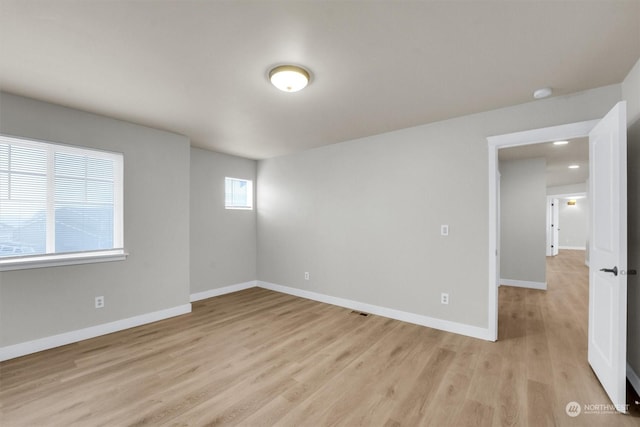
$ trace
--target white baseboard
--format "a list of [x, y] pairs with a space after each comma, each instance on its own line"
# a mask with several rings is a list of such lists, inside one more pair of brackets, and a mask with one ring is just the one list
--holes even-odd
[[379, 306], [313, 292], [266, 282], [258, 281], [258, 286], [267, 289], [304, 298], [381, 316], [428, 327], [484, 340], [493, 341], [488, 329], [446, 320], [434, 318]]
[[542, 282], [526, 281], [511, 279], [504, 279], [500, 278], [500, 284], [504, 286], [510, 286], [526, 288], [541, 290], [547, 290], [547, 282]]
[[640, 395], [640, 378], [628, 362], [627, 361], [626, 368], [626, 374], [627, 378], [633, 387], [636, 392]]
[[214, 297], [243, 290], [257, 286], [257, 281], [250, 281], [246, 282], [227, 286], [220, 288], [213, 289], [206, 291], [195, 293], [190, 295], [190, 302], [193, 302]]
[[191, 303], [182, 305], [129, 318], [77, 330], [38, 339], [4, 347], [0, 347], [0, 361], [4, 361], [37, 352], [69, 344], [123, 330], [169, 318], [189, 313], [191, 312]]
[[[365, 312], [410, 323], [490, 341], [494, 341], [491, 337], [488, 329], [393, 309], [294, 288], [261, 281], [252, 281], [201, 292], [195, 293], [189, 297], [192, 302], [258, 286], [266, 289], [351, 309]], [[4, 347], [0, 347], [0, 362], [41, 351], [104, 335], [191, 312], [191, 304], [185, 304], [180, 306], [141, 315], [95, 326]]]
[[558, 246], [558, 249], [561, 250], [580, 250], [585, 251], [587, 247], [583, 246]]

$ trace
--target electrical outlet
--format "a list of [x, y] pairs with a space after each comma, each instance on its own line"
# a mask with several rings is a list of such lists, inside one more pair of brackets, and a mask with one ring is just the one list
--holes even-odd
[[305, 280], [310, 280], [310, 274], [309, 272], [305, 272], [304, 275]]
[[96, 309], [100, 308], [104, 308], [105, 304], [105, 301], [104, 296], [98, 296], [96, 297], [95, 298], [95, 307]]
[[441, 293], [441, 304], [449, 304], [449, 294], [447, 293]]
[[449, 234], [449, 226], [447, 225], [441, 225], [441, 236], [448, 236]]

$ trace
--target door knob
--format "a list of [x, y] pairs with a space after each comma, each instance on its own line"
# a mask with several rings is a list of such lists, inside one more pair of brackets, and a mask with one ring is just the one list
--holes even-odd
[[615, 277], [616, 276], [618, 275], [618, 271], [617, 266], [615, 266], [611, 269], [603, 268], [599, 270], [601, 271], [609, 273], [613, 273]]

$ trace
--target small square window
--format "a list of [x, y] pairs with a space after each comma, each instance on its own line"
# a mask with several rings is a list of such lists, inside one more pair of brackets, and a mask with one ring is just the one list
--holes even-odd
[[242, 209], [249, 210], [253, 209], [253, 182], [249, 180], [225, 177], [225, 209]]

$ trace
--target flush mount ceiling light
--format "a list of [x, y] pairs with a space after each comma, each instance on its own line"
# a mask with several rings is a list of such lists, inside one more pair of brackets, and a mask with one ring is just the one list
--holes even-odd
[[580, 168], [580, 166], [576, 164], [574, 164], [567, 167], [570, 169], [576, 169]]
[[549, 87], [544, 87], [546, 88], [541, 88], [534, 91], [532, 96], [536, 99], [540, 99], [548, 97], [552, 94], [552, 89]]
[[565, 145], [569, 143], [569, 141], [556, 141], [552, 143], [555, 145]]
[[306, 87], [310, 79], [310, 75], [308, 71], [298, 66], [290, 65], [283, 65], [273, 68], [269, 73], [269, 78], [272, 84], [277, 88], [285, 92], [296, 92]]

